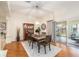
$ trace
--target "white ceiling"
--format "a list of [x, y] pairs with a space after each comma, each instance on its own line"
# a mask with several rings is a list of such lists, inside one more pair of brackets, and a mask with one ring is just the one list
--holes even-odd
[[[74, 0], [73, 2], [71, 1], [66, 2], [68, 1], [61, 2], [63, 1], [53, 1], [47, 2], [49, 1], [44, 2], [46, 1], [38, 2], [34, 2], [28, 3], [24, 1], [20, 1], [22, 2], [18, 1], [14, 2], [16, 1], [9, 1], [8, 4], [9, 2], [9, 7], [11, 12], [15, 14], [19, 14], [24, 15], [28, 18], [31, 17], [31, 19], [41, 19], [39, 20], [46, 19], [50, 19], [48, 20], [52, 19], [57, 20], [63, 20], [61, 19], [65, 20], [63, 19], [74, 18], [79, 18], [79, 2], [77, 1], [75, 2]], [[39, 9], [32, 8], [32, 5], [33, 7], [35, 3], [36, 5], [36, 3], [41, 5], [41, 8]], [[0, 10], [2, 9], [1, 7]]]

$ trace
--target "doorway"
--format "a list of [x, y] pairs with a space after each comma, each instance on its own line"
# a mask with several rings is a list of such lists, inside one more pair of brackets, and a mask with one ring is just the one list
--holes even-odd
[[79, 20], [72, 20], [74, 21], [69, 21], [68, 24], [68, 44], [72, 44], [73, 45], [79, 46]]
[[55, 37], [56, 41], [62, 43], [69, 45], [68, 46], [72, 45], [73, 46], [77, 45], [75, 46], [79, 46], [79, 20], [71, 20], [73, 21], [68, 21], [56, 22], [56, 26]]
[[67, 30], [66, 23], [67, 25], [66, 21], [61, 21], [63, 22], [56, 22], [56, 28], [55, 37], [56, 41], [62, 43], [66, 44], [67, 42]]

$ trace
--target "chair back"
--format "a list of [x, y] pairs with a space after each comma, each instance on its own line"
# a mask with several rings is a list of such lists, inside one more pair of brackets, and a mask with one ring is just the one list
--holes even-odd
[[47, 42], [51, 42], [51, 35], [46, 35], [46, 40]]
[[28, 40], [31, 40], [32, 38], [32, 33], [28, 32]]

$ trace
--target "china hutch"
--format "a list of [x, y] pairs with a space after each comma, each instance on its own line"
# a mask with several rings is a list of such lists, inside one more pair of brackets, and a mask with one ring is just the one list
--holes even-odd
[[24, 23], [23, 26], [23, 30], [24, 34], [23, 32], [24, 36], [24, 40], [27, 40], [27, 37], [29, 33], [34, 34], [34, 24], [28, 23]]

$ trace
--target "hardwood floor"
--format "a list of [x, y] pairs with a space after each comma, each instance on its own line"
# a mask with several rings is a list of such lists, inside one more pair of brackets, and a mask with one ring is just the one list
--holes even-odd
[[[7, 57], [28, 57], [28, 55], [24, 49], [20, 42], [13, 42], [8, 44], [7, 44], [4, 49], [8, 49]], [[63, 48], [62, 49], [62, 51], [55, 56], [57, 57], [79, 57], [79, 47], [69, 47], [63, 44], [57, 43], [56, 42], [56, 46]]]
[[7, 57], [28, 57], [28, 56], [26, 52], [20, 42], [13, 42], [11, 43], [6, 45], [4, 49], [8, 49]]

